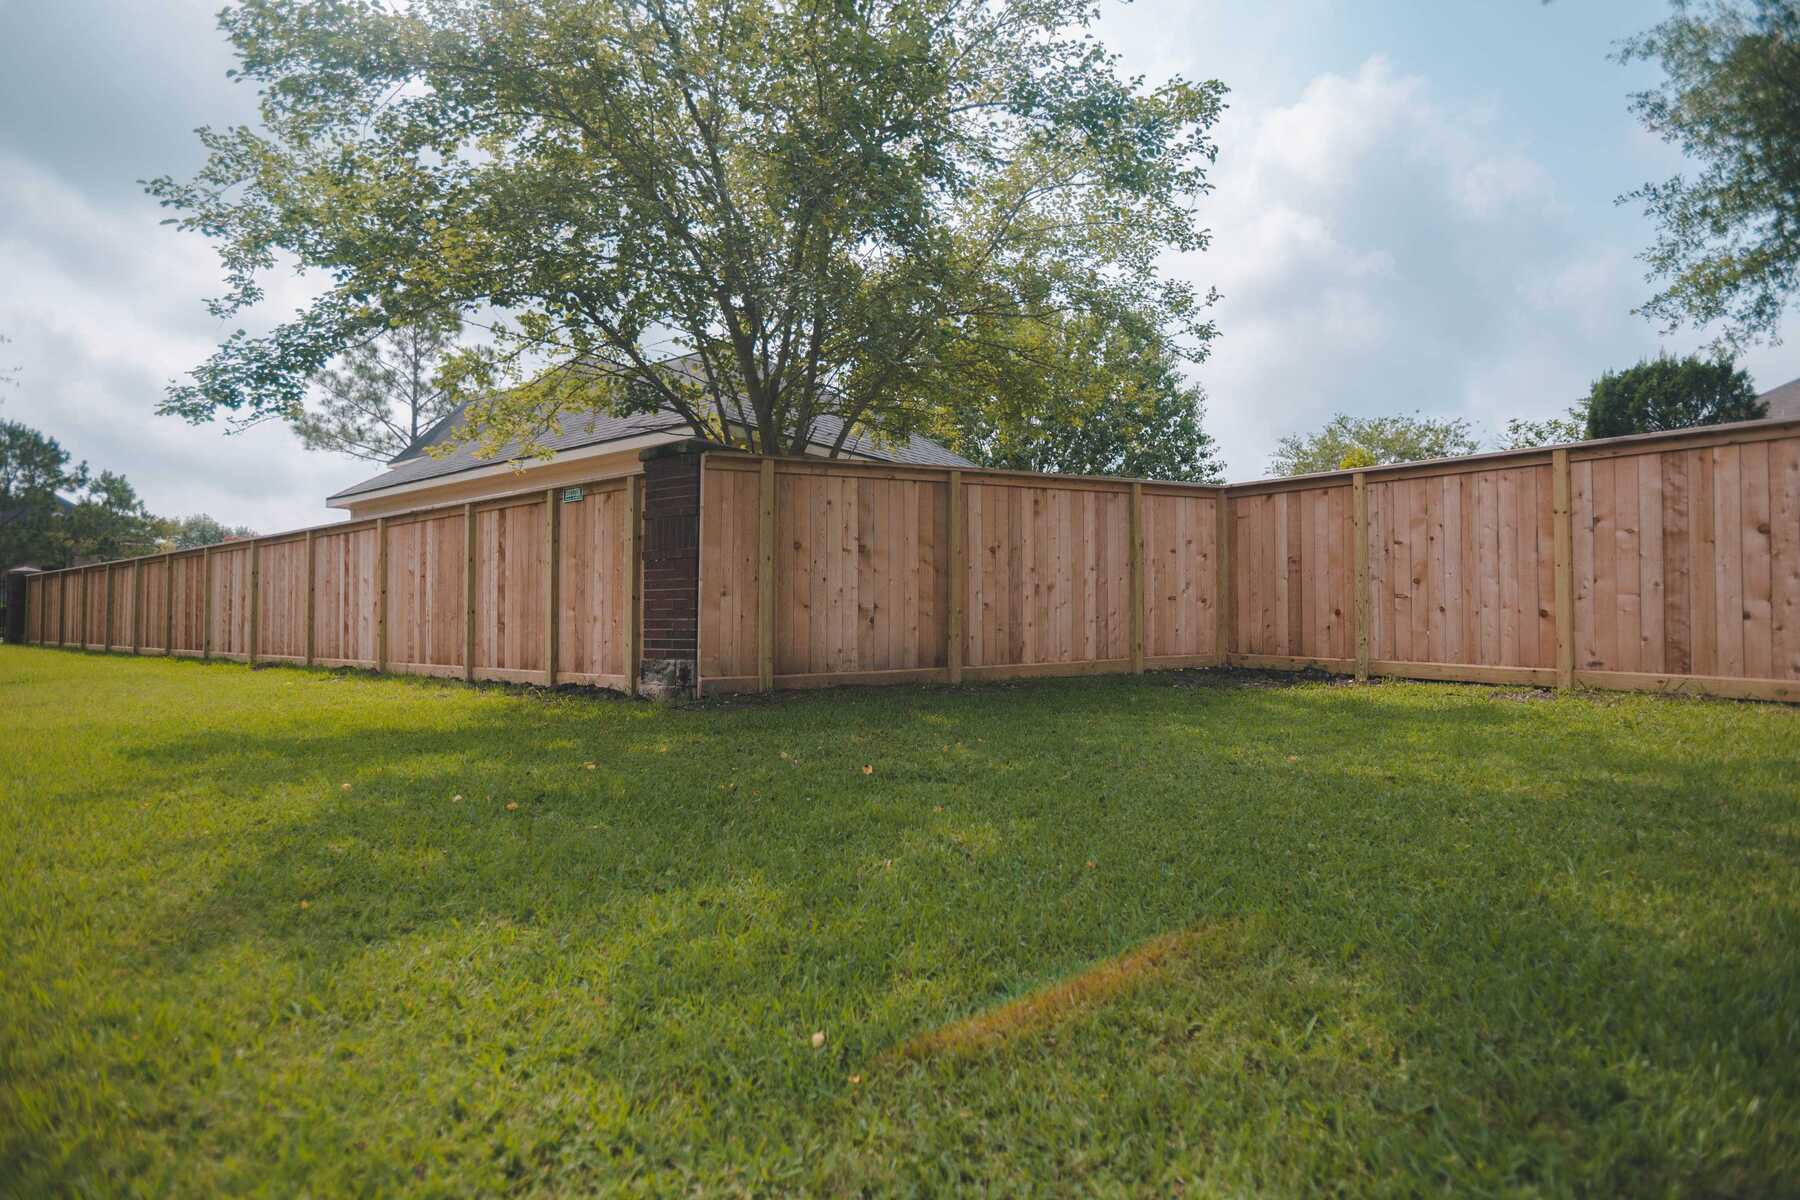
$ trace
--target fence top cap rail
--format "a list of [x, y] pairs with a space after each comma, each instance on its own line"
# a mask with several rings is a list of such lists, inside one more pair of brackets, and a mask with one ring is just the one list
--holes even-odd
[[1556, 451], [1604, 450], [1624, 446], [1643, 446], [1647, 451], [1662, 442], [1677, 442], [1701, 437], [1784, 429], [1800, 434], [1800, 418], [1778, 417], [1627, 435], [1617, 437], [1484, 452], [1470, 455], [1392, 463], [1291, 476], [1268, 476], [1231, 484], [1227, 488], [1301, 485], [1347, 481], [1360, 474], [1366, 477], [1433, 467], [1451, 467], [1474, 463], [1491, 463], [1547, 456]]
[[966, 477], [992, 476], [1042, 480], [1049, 487], [1059, 482], [1127, 485], [1135, 483], [1162, 488], [1181, 488], [1209, 494], [1223, 491], [1228, 485], [1224, 484], [1115, 475], [1098, 475], [1036, 472], [1021, 470], [965, 466], [882, 462], [802, 456], [759, 455], [733, 447], [707, 449], [707, 456], [749, 461], [772, 459], [777, 462], [820, 468], [843, 468], [881, 472], [903, 472], [945, 476], [954, 471]]

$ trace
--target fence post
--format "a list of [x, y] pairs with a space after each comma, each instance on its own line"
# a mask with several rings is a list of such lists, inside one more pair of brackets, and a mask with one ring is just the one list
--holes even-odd
[[758, 578], [758, 663], [759, 689], [765, 692], [774, 691], [775, 600], [774, 549], [776, 523], [776, 505], [775, 460], [765, 456], [760, 463], [759, 559]]
[[1219, 667], [1229, 666], [1234, 633], [1235, 612], [1231, 555], [1233, 523], [1230, 494], [1222, 488], [1215, 494], [1215, 547], [1216, 569], [1215, 596], [1215, 656]]
[[948, 472], [947, 521], [949, 560], [947, 635], [948, 641], [946, 659], [949, 681], [953, 685], [961, 684], [964, 662], [966, 591], [966, 531], [963, 513], [963, 477], [960, 469]]
[[110, 653], [112, 648], [114, 605], [114, 564], [110, 562], [105, 565], [105, 591], [102, 646], [103, 652]]
[[1353, 489], [1352, 533], [1355, 569], [1353, 606], [1355, 643], [1355, 677], [1358, 682], [1366, 682], [1369, 674], [1369, 569], [1367, 527], [1368, 523], [1366, 477], [1364, 472], [1358, 471], [1352, 477]]
[[389, 608], [388, 599], [388, 551], [387, 518], [381, 517], [376, 519], [378, 586], [376, 592], [377, 615], [375, 669], [379, 673], [386, 671], [388, 653]]
[[174, 554], [172, 550], [164, 559], [165, 571], [165, 656], [174, 657], [173, 635], [174, 629]]
[[555, 687], [559, 636], [558, 567], [560, 536], [560, 512], [556, 488], [546, 490], [546, 517], [545, 524], [546, 542], [545, 589], [546, 609], [545, 632], [546, 639], [545, 654], [546, 686]]
[[202, 659], [210, 659], [213, 642], [213, 625], [212, 546], [206, 546], [202, 552], [203, 635]]
[[465, 593], [464, 598], [464, 681], [473, 681], [476, 631], [475, 614], [476, 590], [476, 520], [473, 501], [464, 504]]
[[1133, 481], [1130, 485], [1129, 502], [1129, 548], [1131, 617], [1130, 628], [1131, 672], [1142, 673], [1145, 667], [1146, 590], [1143, 545], [1142, 502], [1142, 483]]
[[1556, 676], [1558, 689], [1567, 690], [1573, 686], [1574, 664], [1572, 520], [1570, 462], [1566, 448], [1552, 451], [1553, 497], [1553, 531], [1555, 586]]
[[144, 622], [143, 611], [143, 596], [144, 590], [142, 576], [143, 559], [141, 557], [133, 561], [132, 589], [131, 654], [136, 657], [141, 649]]
[[259, 645], [258, 625], [260, 616], [259, 573], [259, 542], [254, 538], [250, 540], [248, 551], [249, 559], [248, 585], [249, 591], [249, 624], [247, 642], [247, 662], [253, 666], [256, 661]]
[[315, 657], [316, 577], [314, 535], [310, 529], [305, 533], [306, 578], [304, 652], [305, 664], [310, 667]]

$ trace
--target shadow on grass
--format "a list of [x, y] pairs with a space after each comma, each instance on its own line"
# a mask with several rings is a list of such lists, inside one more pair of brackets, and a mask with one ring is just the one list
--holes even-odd
[[[1086, 967], [1189, 928], [1242, 928], [1226, 949], [1143, 972], [1151, 1006], [1087, 1006], [960, 1056], [921, 1055], [866, 1103], [904, 1113], [923, 1096], [969, 1089], [1016, 1054], [1059, 1079], [1077, 1066], [1110, 1085], [1121, 1135], [1102, 1165], [1136, 1179], [1154, 1175], [1156, 1151], [1125, 1134], [1133, 1097], [1165, 1127], [1205, 1135], [1208, 1106], [1141, 1080], [1112, 1040], [1124, 1020], [1140, 1044], [1221, 1089], [1299, 1120], [1311, 1096], [1372, 1137], [1351, 1170], [1463, 1181], [1476, 1158], [1514, 1185], [1562, 1186], [1562, 1168], [1591, 1181], [1749, 1192], [1775, 1186], [1784, 1154], [1742, 1111], [1742, 1096], [1792, 1103], [1799, 930], [1791, 897], [1743, 878], [1760, 861], [1791, 874], [1791, 808], [1795, 766], [1779, 738], [1727, 748], [1733, 779], [1722, 786], [1720, 750], [1660, 736], [1667, 711], [1557, 702], [1505, 704], [1476, 689], [1182, 688], [1144, 681], [1100, 681], [963, 692], [896, 690], [672, 712], [521, 698], [457, 713], [427, 730], [374, 709], [351, 731], [205, 731], [124, 751], [147, 778], [275, 808], [170, 850], [219, 864], [209, 887], [165, 912], [151, 971], [198, 971], [236, 944], [253, 941], [328, 981], [383, 948], [451, 930], [487, 930], [552, 978], [557, 956], [577, 956], [602, 983], [610, 1008], [579, 1068], [597, 1082], [625, 1080], [664, 1122], [664, 1152], [720, 1121], [828, 1141], [861, 1125], [840, 1081], [889, 1051]], [[843, 1187], [933, 1183], [938, 1122], [897, 1120], [870, 1137], [891, 1154], [831, 1167]], [[1004, 1088], [973, 1101], [1004, 1123], [1030, 1107]], [[829, 1072], [797, 1039], [834, 1017]], [[958, 1182], [1006, 1185], [991, 1162]], [[1443, 1146], [1467, 1157], [1460, 1166], [1422, 1162]], [[1205, 1054], [1193, 1035], [1226, 1013]]]

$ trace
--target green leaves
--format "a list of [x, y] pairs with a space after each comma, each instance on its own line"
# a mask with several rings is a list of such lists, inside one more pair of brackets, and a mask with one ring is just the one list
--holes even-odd
[[1625, 44], [1618, 57], [1622, 63], [1656, 60], [1668, 76], [1658, 87], [1634, 95], [1633, 108], [1646, 127], [1699, 162], [1699, 173], [1648, 183], [1619, 199], [1639, 202], [1658, 227], [1657, 241], [1640, 256], [1664, 287], [1638, 310], [1668, 326], [1720, 324], [1715, 349], [1726, 352], [1774, 335], [1800, 288], [1800, 92], [1800, 5], [1793, 0], [1716, 0], [1705, 4], [1678, 3], [1673, 16]]
[[[547, 365], [581, 361], [584, 387], [545, 387], [483, 413], [491, 427], [468, 436], [529, 446], [567, 410], [672, 407], [699, 433], [773, 450], [798, 450], [818, 418], [833, 415], [881, 436], [903, 436], [932, 418], [916, 387], [974, 337], [1072, 312], [1136, 311], [1191, 357], [1211, 335], [1202, 296], [1159, 275], [1162, 252], [1204, 247], [1190, 204], [1204, 184], [1223, 87], [1175, 80], [1148, 90], [1080, 31], [1095, 13], [1086, 0], [892, 0], [851, 9], [804, 0], [519, 1], [427, 0], [397, 11], [346, 0], [252, 0], [221, 15], [246, 77], [262, 90], [263, 131], [203, 132], [210, 159], [193, 182], [148, 185], [184, 226], [216, 240], [230, 289], [217, 305], [227, 314], [260, 302], [259, 277], [289, 262], [330, 276], [329, 294], [264, 338], [236, 334], [166, 398], [164, 409], [192, 419], [294, 414], [314, 372], [368, 332], [437, 312], [482, 310], [499, 318], [484, 360], [496, 386], [537, 378]], [[682, 351], [693, 355], [681, 380], [656, 364]]]

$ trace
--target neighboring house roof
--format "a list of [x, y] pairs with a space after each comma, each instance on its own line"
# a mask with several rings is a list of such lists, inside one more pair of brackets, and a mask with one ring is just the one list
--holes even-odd
[[[518, 443], [510, 443], [495, 456], [481, 457], [473, 443], [465, 443], [437, 457], [426, 451], [449, 441], [466, 405], [449, 414], [424, 433], [386, 472], [332, 494], [327, 501], [337, 501], [512, 462], [522, 457]], [[558, 454], [650, 434], [687, 435], [688, 423], [671, 409], [654, 412], [627, 416], [587, 414], [565, 419], [557, 431], [540, 439], [540, 444]], [[975, 465], [937, 443], [916, 434], [897, 446], [881, 444], [860, 431], [846, 439], [842, 452], [855, 457], [916, 466], [966, 467]], [[812, 442], [824, 448], [834, 444], [843, 427], [840, 418], [824, 415], [814, 420]]]
[[1800, 419], [1800, 377], [1761, 394], [1758, 398], [1768, 405], [1766, 416], [1770, 418]]

